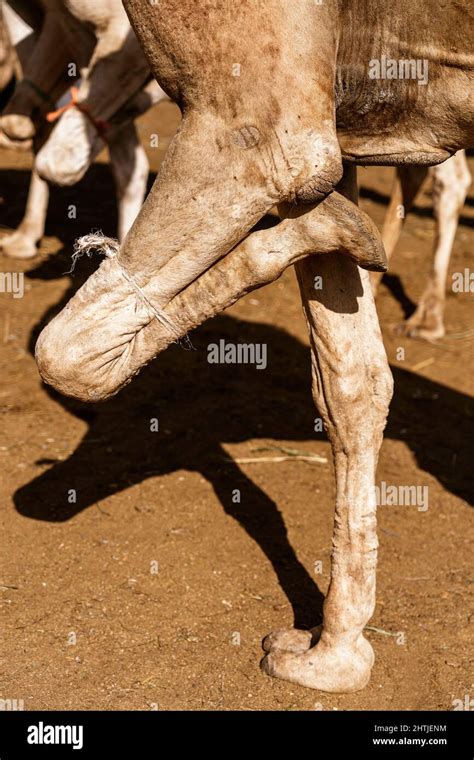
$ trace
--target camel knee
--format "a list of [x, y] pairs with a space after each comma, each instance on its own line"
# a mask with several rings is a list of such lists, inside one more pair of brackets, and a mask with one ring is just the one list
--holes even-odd
[[[35, 356], [40, 374], [44, 381], [62, 394], [85, 401], [102, 401], [115, 394], [134, 377], [144, 364], [163, 350], [178, 337], [174, 324], [163, 326], [154, 318], [158, 313], [157, 309], [151, 311], [149, 305], [140, 299], [114, 258], [107, 258], [77, 292], [62, 311], [43, 329], [36, 343]], [[164, 311], [158, 315], [165, 321]], [[153, 320], [155, 328], [149, 329]], [[150, 341], [153, 347], [150, 352]]]
[[328, 127], [303, 129], [294, 125], [291, 120], [280, 125], [277, 138], [275, 129], [269, 130], [264, 121], [256, 120], [257, 125], [247, 124], [231, 131], [230, 138], [231, 143], [243, 151], [253, 151], [260, 152], [264, 155], [271, 155], [270, 175], [279, 201], [314, 203], [320, 201], [332, 192], [343, 177], [343, 169], [341, 152], [335, 131]]
[[312, 162], [311, 159], [298, 179], [302, 184], [296, 184], [295, 191], [296, 198], [303, 203], [311, 203], [316, 202], [332, 192], [342, 178], [343, 172], [342, 161], [339, 150], [328, 145], [321, 149]]
[[333, 191], [342, 178], [343, 172], [342, 157], [337, 139], [313, 132], [302, 142], [303, 150], [297, 157], [293, 157], [290, 152], [289, 156], [292, 191], [290, 195], [299, 201], [305, 203], [311, 203], [318, 202]]
[[64, 334], [52, 321], [41, 333], [35, 346], [35, 357], [38, 369], [43, 381], [64, 395], [86, 402], [96, 402], [105, 400], [116, 394], [124, 384], [124, 373], [127, 377], [126, 366], [134, 345], [134, 336], [116, 335], [107, 348], [104, 348], [103, 335], [97, 341], [89, 334], [86, 340], [81, 340], [79, 335]]
[[63, 115], [46, 142], [36, 156], [35, 167], [40, 177], [48, 182], [61, 186], [70, 186], [81, 180], [92, 162], [104, 145], [95, 130], [87, 121], [84, 115], [80, 111], [72, 110]]
[[121, 275], [113, 260], [106, 259], [77, 292], [64, 309], [48, 323], [39, 336], [35, 349], [35, 357], [40, 374], [44, 381], [65, 395], [86, 401], [97, 401], [105, 399], [117, 392], [123, 383], [124, 370], [133, 358], [133, 353], [139, 332], [151, 320], [147, 312], [137, 304], [135, 295]]
[[35, 127], [33, 121], [29, 116], [18, 114], [5, 114], [0, 119], [0, 128], [7, 139], [13, 143], [18, 142], [20, 143], [34, 138], [35, 134]]
[[43, 148], [38, 152], [35, 163], [35, 167], [40, 177], [44, 180], [50, 183], [61, 186], [71, 186], [80, 181], [86, 172], [91, 162], [90, 149], [81, 150], [81, 146], [66, 142], [56, 145], [48, 145], [48, 141]]
[[84, 401], [99, 401], [111, 395], [112, 388], [108, 378], [107, 365], [98, 355], [101, 348], [94, 350], [94, 346], [77, 339], [78, 336], [71, 336], [69, 331], [61, 329], [61, 325], [53, 321], [44, 328], [37, 341], [35, 349], [35, 357], [39, 372], [44, 382], [63, 394]]

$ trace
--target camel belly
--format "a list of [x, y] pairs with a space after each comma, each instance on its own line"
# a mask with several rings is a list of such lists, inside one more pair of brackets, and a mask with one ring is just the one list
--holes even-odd
[[474, 147], [474, 55], [472, 51], [473, 25], [468, 14], [455, 4], [443, 9], [433, 0], [423, 4], [407, 4], [399, 8], [398, 17], [392, 8], [375, 0], [352, 0], [343, 4], [335, 86], [337, 132], [343, 156], [358, 163], [398, 164], [402, 163], [437, 164], [461, 148]]
[[422, 85], [400, 81], [376, 83], [367, 87], [365, 82], [353, 89], [350, 98], [343, 100], [336, 112], [337, 133], [343, 157], [356, 163], [394, 165], [409, 163], [424, 165], [434, 165], [443, 161], [459, 149], [474, 146], [474, 98], [472, 82], [467, 82], [466, 74], [449, 71], [439, 81]]

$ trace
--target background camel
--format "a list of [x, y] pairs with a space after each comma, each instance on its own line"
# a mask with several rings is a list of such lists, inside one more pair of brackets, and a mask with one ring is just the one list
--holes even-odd
[[[124, 237], [140, 208], [145, 194], [148, 175], [148, 164], [145, 153], [138, 140], [133, 120], [151, 106], [167, 97], [155, 82], [145, 83], [148, 77], [148, 69], [119, 1], [103, 3], [102, 13], [97, 3], [39, 3], [38, 40], [28, 56], [23, 50], [24, 79], [19, 83], [0, 120], [0, 127], [6, 145], [17, 149], [30, 147], [34, 136], [37, 157], [31, 181], [25, 216], [14, 233], [1, 239], [0, 246], [4, 253], [14, 258], [29, 258], [36, 255], [38, 241], [43, 237], [49, 195], [48, 182], [65, 185], [79, 181], [104, 145], [108, 145], [115, 182], [119, 209], [118, 237]], [[63, 105], [56, 112], [54, 101], [66, 89], [65, 72], [69, 75], [68, 86], [76, 78], [70, 74], [82, 69], [78, 106], [72, 107], [71, 94], [65, 95]], [[51, 60], [49, 52], [58, 37], [68, 40], [68, 45], [58, 48], [61, 54]], [[10, 15], [10, 26], [13, 30], [18, 17]], [[17, 44], [24, 45], [22, 37]]]
[[[444, 313], [447, 273], [459, 217], [472, 180], [464, 151], [460, 151], [440, 165], [431, 168], [416, 166], [397, 166], [390, 202], [384, 222], [382, 233], [382, 237], [387, 257], [389, 261], [399, 239], [406, 215], [412, 207], [422, 184], [427, 175], [431, 176], [433, 183], [433, 197], [436, 231], [432, 265], [428, 282], [415, 311], [404, 323], [399, 326], [399, 330], [412, 337], [417, 337], [433, 340], [441, 338], [445, 335]], [[373, 289], [375, 294], [381, 278], [379, 273], [371, 276]]]

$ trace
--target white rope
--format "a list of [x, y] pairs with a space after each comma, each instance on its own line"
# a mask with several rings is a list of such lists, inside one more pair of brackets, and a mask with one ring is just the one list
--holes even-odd
[[67, 274], [72, 273], [74, 269], [78, 259], [85, 255], [91, 257], [94, 250], [113, 260], [123, 277], [135, 293], [139, 302], [143, 304], [149, 310], [150, 314], [154, 317], [178, 339], [182, 336], [177, 326], [173, 323], [162, 309], [159, 309], [151, 303], [142, 289], [135, 281], [131, 274], [125, 269], [118, 259], [118, 254], [120, 250], [120, 243], [115, 239], [107, 237], [100, 231], [77, 238], [74, 244], [71, 268]]

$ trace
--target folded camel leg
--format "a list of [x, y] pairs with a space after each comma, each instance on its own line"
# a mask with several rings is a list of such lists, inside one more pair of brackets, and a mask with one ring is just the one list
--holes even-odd
[[[43, 379], [64, 394], [91, 401], [104, 399], [116, 393], [146, 364], [169, 345], [252, 290], [278, 278], [287, 267], [302, 258], [317, 253], [342, 252], [363, 267], [377, 270], [385, 267], [384, 251], [375, 224], [352, 203], [336, 192], [316, 206], [297, 206], [293, 217], [285, 220], [275, 227], [249, 235], [230, 252], [184, 288], [175, 287], [174, 294], [168, 277], [163, 277], [163, 269], [145, 285], [141, 284], [141, 298], [130, 284], [128, 271], [123, 269], [120, 257], [106, 259], [64, 308], [41, 333], [36, 346], [36, 359]], [[172, 294], [164, 304], [162, 297], [164, 290]]]

